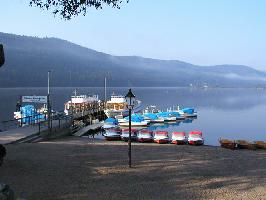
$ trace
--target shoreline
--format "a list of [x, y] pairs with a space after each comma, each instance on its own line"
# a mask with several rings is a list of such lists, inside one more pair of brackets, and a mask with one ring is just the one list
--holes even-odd
[[263, 199], [266, 195], [266, 151], [252, 151], [246, 150], [234, 151], [213, 146], [206, 146], [174, 145], [170, 144], [160, 145], [155, 143], [151, 144], [132, 143], [132, 169], [127, 168], [127, 142], [107, 142], [103, 140], [72, 137], [65, 138], [43, 142], [14, 145], [7, 145], [7, 156], [0, 172], [1, 181], [10, 185], [19, 197], [27, 199], [118, 199], [241, 199]]

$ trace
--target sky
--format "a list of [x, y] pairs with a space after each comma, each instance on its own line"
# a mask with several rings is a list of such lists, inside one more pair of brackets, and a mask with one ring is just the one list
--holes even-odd
[[86, 47], [114, 55], [130, 55], [169, 60], [179, 60], [199, 65], [209, 65], [230, 64], [247, 65], [260, 70], [266, 70], [266, 0], [261, 0], [142, 0], [130, 0], [128, 4], [123, 4], [120, 10], [106, 7], [101, 10], [90, 9], [85, 17], [81, 15], [69, 21], [64, 20], [59, 16], [54, 16], [51, 11], [43, 11], [38, 8], [29, 6], [29, 0], [0, 0], [0, 32], [11, 33], [21, 35], [44, 37], [55, 37], [67, 40]]

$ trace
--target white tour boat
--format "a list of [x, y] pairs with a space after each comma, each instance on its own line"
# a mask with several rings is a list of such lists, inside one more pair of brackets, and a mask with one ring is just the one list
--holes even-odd
[[64, 111], [66, 115], [69, 115], [72, 111], [75, 112], [79, 112], [88, 109], [92, 106], [99, 103], [99, 100], [98, 95], [86, 96], [88, 95], [76, 95], [76, 91], [75, 90], [75, 95], [70, 97], [72, 98], [71, 99], [65, 103], [65, 106]]
[[[106, 102], [106, 108], [104, 111], [107, 117], [115, 117], [120, 115], [121, 116], [125, 117], [129, 115], [129, 112], [127, 107], [127, 103], [125, 97], [121, 95], [112, 95], [110, 100]], [[141, 102], [140, 100], [136, 100], [134, 106], [132, 110], [132, 113], [136, 113], [140, 111], [141, 111]]]

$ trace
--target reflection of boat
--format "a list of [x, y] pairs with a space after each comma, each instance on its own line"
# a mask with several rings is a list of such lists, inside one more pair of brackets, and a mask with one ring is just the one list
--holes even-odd
[[172, 134], [172, 138], [171, 143], [174, 144], [186, 144], [187, 142], [187, 140], [185, 132], [173, 132]]
[[153, 142], [153, 132], [148, 130], [140, 130], [137, 137], [137, 141], [140, 142]]
[[193, 121], [193, 119], [191, 118], [187, 118], [181, 122], [186, 123], [192, 123]]
[[106, 132], [102, 135], [106, 138], [105, 139], [110, 141], [113, 140], [120, 140], [121, 138], [121, 130], [118, 128], [111, 128], [104, 131]]
[[257, 148], [261, 149], [265, 149], [266, 151], [266, 142], [262, 141], [256, 141], [254, 142]]
[[253, 143], [251, 143], [245, 140], [237, 140], [236, 143], [238, 148], [242, 149], [246, 149], [255, 150], [256, 149], [256, 145]]
[[151, 124], [148, 128], [148, 130], [154, 131], [160, 129], [165, 129], [169, 127], [169, 123], [161, 124], [163, 123], [159, 123], [157, 124]]
[[237, 146], [235, 141], [233, 141], [225, 139], [220, 139], [219, 142], [221, 146], [221, 147], [229, 149], [236, 149]]
[[[129, 129], [122, 129], [121, 139], [125, 141], [128, 141], [129, 139]], [[131, 129], [131, 141], [135, 141], [137, 140], [137, 136], [138, 130], [136, 129]]]
[[167, 131], [156, 131], [154, 134], [154, 142], [161, 144], [165, 144], [169, 142], [169, 138], [168, 133]]
[[104, 121], [104, 125], [101, 127], [104, 129], [117, 128], [118, 126], [118, 120], [113, 118], [108, 118]]
[[98, 95], [89, 96], [85, 95], [76, 95], [76, 91], [75, 90], [75, 95], [70, 97], [72, 98], [71, 99], [65, 103], [65, 106], [64, 111], [66, 115], [69, 115], [72, 111], [76, 112], [80, 112], [84, 110], [86, 110], [90, 108], [94, 105], [98, 103], [99, 99], [98, 100]]
[[[129, 115], [128, 110], [126, 100], [124, 96], [118, 95], [112, 95], [110, 100], [106, 102], [106, 108], [104, 111], [107, 117], [114, 117], [118, 115], [122, 115], [124, 117]], [[133, 110], [132, 108], [132, 112], [137, 112], [141, 111], [141, 101], [139, 100], [135, 100]]]
[[188, 142], [190, 145], [203, 145], [204, 143], [203, 137], [202, 136], [202, 132], [200, 131], [191, 131], [190, 133], [189, 131]]

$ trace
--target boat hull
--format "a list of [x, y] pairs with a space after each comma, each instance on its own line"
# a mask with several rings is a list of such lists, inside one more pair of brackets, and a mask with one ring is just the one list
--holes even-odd
[[153, 142], [153, 139], [151, 138], [137, 138], [137, 141], [143, 143], [149, 143]]
[[225, 148], [233, 150], [237, 148], [237, 144], [233, 141], [227, 140], [219, 140], [220, 144], [222, 148]]
[[196, 146], [205, 144], [204, 143], [204, 141], [200, 140], [189, 140], [188, 143], [190, 145], [195, 145]]
[[154, 142], [160, 144], [165, 144], [169, 143], [169, 140], [167, 139], [154, 139]]
[[[126, 142], [130, 141], [129, 140], [129, 137], [123, 137], [122, 135], [121, 140], [122, 140]], [[132, 136], [131, 139], [131, 141], [137, 141], [137, 138], [134, 136]]]
[[183, 145], [187, 143], [187, 141], [185, 140], [172, 140], [171, 143], [174, 144], [179, 145]]
[[[131, 126], [134, 127], [144, 127], [148, 125], [148, 122], [144, 122], [146, 121], [142, 122], [139, 122], [141, 123], [135, 122], [131, 122]], [[129, 122], [123, 122], [119, 123], [119, 126], [124, 127], [129, 127]]]

